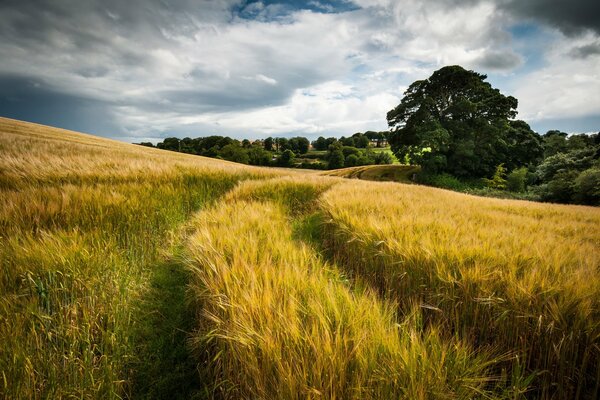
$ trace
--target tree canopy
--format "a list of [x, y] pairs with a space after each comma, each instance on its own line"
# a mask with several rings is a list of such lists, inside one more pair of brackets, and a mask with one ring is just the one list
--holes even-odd
[[389, 140], [393, 151], [398, 159], [422, 165], [423, 171], [437, 173], [446, 172], [459, 177], [484, 177], [492, 175], [501, 162], [510, 169], [539, 161], [542, 155], [541, 139], [524, 121], [513, 121], [518, 103], [516, 98], [504, 95], [485, 81], [486, 75], [466, 70], [459, 66], [448, 66], [435, 71], [430, 78], [414, 82], [406, 91], [400, 104], [387, 114], [388, 123], [392, 131]]

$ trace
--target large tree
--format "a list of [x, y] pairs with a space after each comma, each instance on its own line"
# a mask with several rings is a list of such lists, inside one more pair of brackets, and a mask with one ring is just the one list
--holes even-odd
[[445, 172], [464, 177], [480, 177], [492, 175], [497, 165], [504, 163], [511, 166], [526, 165], [533, 162], [540, 156], [541, 142], [538, 135], [533, 132], [525, 122], [511, 120], [516, 116], [517, 100], [511, 96], [505, 96], [485, 81], [486, 75], [466, 70], [459, 66], [448, 66], [435, 71], [430, 78], [414, 82], [406, 91], [400, 104], [386, 115], [391, 131], [389, 142], [398, 159], [421, 165], [426, 172]]

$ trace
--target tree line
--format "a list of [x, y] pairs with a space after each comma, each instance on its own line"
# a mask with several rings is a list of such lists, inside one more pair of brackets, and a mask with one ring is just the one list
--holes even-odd
[[323, 169], [332, 169], [362, 165], [383, 164], [393, 164], [393, 156], [385, 152], [375, 152], [372, 148], [384, 148], [387, 144], [387, 132], [368, 131], [364, 133], [359, 132], [347, 137], [338, 138], [332, 137], [326, 138], [321, 136], [311, 143], [306, 137], [269, 137], [263, 140], [239, 140], [224, 136], [215, 135], [206, 137], [191, 138], [187, 137], [182, 139], [171, 137], [166, 138], [155, 146], [149, 142], [138, 143], [144, 146], [226, 160], [250, 165]]

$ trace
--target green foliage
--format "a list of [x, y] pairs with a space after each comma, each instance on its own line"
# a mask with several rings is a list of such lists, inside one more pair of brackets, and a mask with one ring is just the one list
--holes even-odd
[[576, 178], [573, 189], [574, 189], [574, 197], [577, 202], [592, 205], [600, 205], [600, 168], [596, 167], [584, 171]]
[[238, 145], [234, 144], [229, 144], [220, 150], [219, 154], [223, 159], [244, 164], [249, 164], [250, 158], [247, 151]]
[[322, 151], [327, 150], [327, 146], [328, 147], [326, 139], [324, 137], [320, 136], [317, 140], [312, 143], [314, 149], [318, 151]]
[[343, 153], [341, 149], [339, 148], [334, 148], [334, 149], [330, 151], [329, 160], [329, 169], [332, 169], [343, 168], [345, 164], [345, 158]]
[[345, 164], [344, 162], [345, 167], [353, 167], [359, 165], [359, 159], [357, 155], [355, 154], [350, 154], [349, 156], [345, 158]]
[[[599, 158], [600, 149], [596, 146], [591, 146], [583, 149], [557, 153], [547, 158], [540, 164], [536, 170], [536, 177], [539, 183], [534, 189], [543, 201], [548, 201], [564, 203], [570, 203], [574, 202], [588, 204], [594, 204], [594, 178], [596, 175], [594, 171], [600, 163]], [[585, 172], [587, 173], [580, 179], [579, 176]]]
[[468, 190], [473, 187], [454, 176], [446, 173], [436, 174], [425, 174], [427, 173], [418, 175], [418, 182], [421, 183], [440, 188], [452, 190], [457, 191], [464, 191]]
[[507, 177], [506, 183], [507, 185], [507, 189], [512, 192], [524, 192], [526, 188], [528, 170], [525, 166], [512, 171]]
[[269, 166], [271, 162], [272, 153], [258, 146], [252, 146], [247, 152], [249, 159], [249, 164], [253, 165], [262, 166]]
[[[431, 173], [440, 173], [445, 172], [461, 177], [483, 177], [493, 174], [498, 164], [505, 163], [511, 167], [531, 163], [541, 154], [541, 143], [527, 124], [521, 121], [510, 121], [516, 114], [517, 100], [510, 96], [504, 96], [485, 81], [486, 76], [472, 71], [468, 71], [459, 66], [449, 66], [436, 71], [429, 79], [414, 82], [405, 93], [401, 103], [387, 114], [388, 125], [393, 129], [390, 139], [390, 143], [397, 158], [401, 160], [407, 158], [423, 167], [424, 171]], [[425, 147], [430, 151], [424, 152]]]
[[289, 149], [286, 149], [279, 158], [278, 161], [278, 165], [279, 165], [283, 167], [291, 167], [293, 164], [295, 157], [295, 156], [294, 152]]
[[507, 188], [506, 169], [503, 164], [499, 164], [496, 168], [494, 175], [491, 179], [484, 179], [484, 181], [489, 188], [500, 190], [503, 190]]
[[543, 136], [544, 144], [543, 142], [544, 156], [546, 158], [557, 154], [567, 152], [568, 148], [567, 139], [567, 133], [556, 130], [550, 130]]
[[549, 181], [538, 186], [534, 189], [542, 201], [556, 202], [561, 203], [568, 203], [573, 200], [574, 188], [574, 182], [580, 173], [574, 170], [565, 170], [557, 173]]
[[308, 152], [310, 146], [310, 142], [306, 138], [302, 137], [296, 137], [289, 139], [289, 140], [287, 144], [287, 148], [291, 150], [296, 154], [304, 154]]
[[369, 147], [370, 143], [370, 139], [368, 137], [361, 133], [356, 133], [352, 136], [354, 140], [354, 145], [358, 148], [365, 148]]
[[273, 149], [274, 141], [272, 137], [269, 137], [265, 139], [263, 145], [264, 143], [264, 149], [267, 151], [272, 151]]
[[281, 151], [282, 152], [288, 149], [290, 149], [289, 144], [289, 142], [287, 138], [275, 138], [276, 150], [276, 151], [280, 152]]
[[357, 157], [363, 153], [358, 149], [359, 148], [344, 145], [342, 148], [342, 151], [344, 155], [344, 157], [347, 157], [351, 155], [356, 155]]
[[381, 165], [388, 164], [393, 164], [394, 161], [392, 155], [387, 152], [380, 151], [382, 152], [376, 152], [373, 158], [375, 164]]
[[350, 137], [346, 138], [347, 137], [342, 136], [339, 141], [341, 142], [343, 146], [351, 147], [355, 147], [356, 146], [355, 142], [354, 137]]

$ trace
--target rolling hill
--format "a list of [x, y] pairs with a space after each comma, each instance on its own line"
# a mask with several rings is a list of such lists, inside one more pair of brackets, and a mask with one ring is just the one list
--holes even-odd
[[415, 185], [343, 179], [339, 178], [405, 181], [415, 170], [401, 166], [362, 167], [335, 171], [326, 176], [294, 170], [255, 168], [218, 160], [147, 148], [0, 117], [0, 396], [4, 398], [116, 398], [406, 399], [493, 398], [588, 399], [600, 395], [600, 212], [599, 208], [483, 198]]

